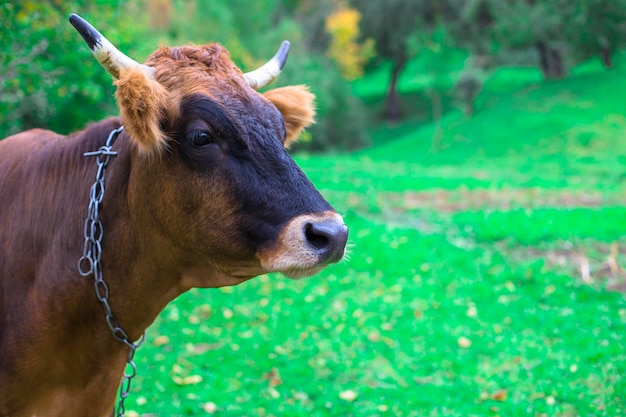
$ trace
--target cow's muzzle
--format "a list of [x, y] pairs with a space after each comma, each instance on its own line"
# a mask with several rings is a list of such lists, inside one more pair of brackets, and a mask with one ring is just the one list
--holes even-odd
[[293, 219], [283, 227], [274, 245], [264, 250], [260, 251], [257, 255], [264, 269], [268, 272], [280, 272], [289, 277], [296, 278], [313, 275], [329, 264], [338, 262], [344, 257], [348, 236], [348, 229], [340, 215], [335, 212], [329, 211], [323, 213], [302, 215]]
[[342, 259], [344, 254], [348, 236], [348, 230], [346, 225], [342, 221], [333, 218], [320, 221], [313, 221], [305, 224], [304, 230], [306, 241], [313, 250], [317, 252], [320, 263], [326, 264], [338, 262]]

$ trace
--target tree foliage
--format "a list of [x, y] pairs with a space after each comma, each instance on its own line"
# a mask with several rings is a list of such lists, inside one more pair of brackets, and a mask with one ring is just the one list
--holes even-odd
[[108, 7], [102, 7], [99, 1], [74, 0], [69, 2], [52, 1], [48, 2], [26, 1], [0, 4], [0, 18], [3, 22], [3, 27], [0, 31], [0, 43], [4, 51], [0, 58], [0, 112], [3, 122], [0, 128], [0, 137], [33, 127], [51, 128], [60, 132], [68, 132], [81, 127], [87, 122], [97, 120], [108, 114], [115, 114], [115, 103], [112, 98], [113, 90], [111, 78], [91, 56], [80, 37], [67, 21], [69, 13], [76, 11], [87, 17], [98, 16], [98, 20], [102, 20], [101, 29], [111, 39], [126, 39], [118, 43], [120, 48], [132, 54], [140, 54], [142, 50], [132, 43], [133, 39], [142, 38], [136, 18], [129, 18], [133, 10], [119, 2], [107, 2]]
[[[77, 12], [95, 23], [104, 34], [129, 56], [141, 62], [160, 43], [171, 45], [219, 41], [228, 48], [234, 61], [246, 71], [263, 64], [284, 38], [292, 41], [289, 64], [276, 85], [307, 83], [318, 96], [318, 123], [308, 131], [315, 138], [300, 145], [301, 149], [352, 149], [367, 143], [365, 128], [368, 120], [348, 81], [383, 63], [391, 69], [383, 113], [389, 120], [403, 116], [397, 83], [408, 62], [415, 59], [431, 62], [444, 59], [437, 51], [437, 45], [443, 43], [469, 51], [468, 65], [455, 83], [455, 94], [469, 117], [474, 111], [473, 102], [480, 91], [486, 70], [502, 65], [537, 65], [547, 79], [566, 77], [571, 66], [591, 57], [599, 57], [607, 68], [613, 65], [612, 53], [626, 45], [626, 0], [392, 0], [381, 2], [366, 0], [252, 0], [231, 3], [199, 0], [58, 0], [0, 2], [0, 42], [3, 52], [0, 56], [0, 137], [32, 127], [49, 128], [64, 133], [80, 128], [89, 122], [117, 113], [110, 76], [100, 68], [67, 20], [69, 12]], [[442, 66], [434, 65], [426, 72], [434, 84], [424, 88], [424, 96], [430, 97], [434, 109], [444, 96], [435, 86]]]
[[540, 1], [515, 0], [507, 2], [491, 1], [491, 8], [494, 18], [493, 32], [496, 41], [505, 48], [511, 51], [524, 51], [532, 49], [536, 51], [540, 68], [547, 79], [554, 79], [563, 78], [567, 72], [568, 43], [566, 27], [573, 19], [577, 7], [575, 3], [568, 0], [546, 0]]
[[570, 35], [576, 56], [579, 60], [586, 59], [592, 56], [600, 56], [605, 67], [609, 68], [613, 65], [612, 54], [618, 49], [626, 46], [626, 0], [588, 0], [579, 2], [578, 13], [575, 17], [575, 24]]
[[[122, 51], [141, 63], [160, 43], [171, 45], [197, 43], [220, 42], [228, 48], [234, 61], [245, 71], [256, 68], [272, 56], [284, 38], [292, 41], [289, 64], [276, 85], [309, 83], [318, 97], [318, 123], [309, 132], [319, 132], [320, 140], [305, 142], [300, 148], [319, 149], [327, 148], [346, 149], [362, 146], [365, 141], [364, 123], [347, 113], [360, 105], [346, 81], [342, 79], [335, 63], [326, 57], [325, 53], [306, 50], [307, 35], [297, 17], [307, 2], [294, 0], [262, 0], [227, 3], [196, 0], [73, 0], [67, 1], [52, 0], [44, 1], [0, 2], [0, 18], [4, 24], [0, 31], [0, 43], [4, 52], [0, 56], [0, 138], [33, 127], [48, 128], [65, 134], [81, 128], [86, 124], [117, 113], [111, 77], [100, 67], [67, 19], [71, 12], [76, 12], [89, 20]], [[284, 14], [293, 10], [293, 17]]]
[[399, 76], [408, 61], [417, 55], [418, 50], [411, 47], [410, 39], [417, 32], [431, 31], [436, 25], [438, 18], [440, 2], [424, 0], [391, 0], [383, 2], [377, 2], [366, 0], [352, 0], [351, 4], [362, 14], [362, 30], [364, 38], [371, 38], [375, 40], [377, 56], [392, 62], [391, 79], [388, 89], [384, 114], [385, 118], [392, 120], [399, 118], [402, 114], [398, 98], [397, 84]]
[[352, 80], [363, 76], [364, 70], [364, 65], [375, 55], [373, 39], [369, 38], [360, 43], [358, 41], [360, 34], [359, 23], [361, 19], [360, 13], [354, 8], [341, 7], [326, 18], [326, 29], [332, 38], [328, 50], [328, 56], [338, 64], [342, 77], [348, 80]]
[[460, 46], [466, 48], [479, 58], [475, 61], [487, 66], [510, 65], [537, 65], [547, 79], [566, 77], [571, 66], [592, 56], [599, 56], [607, 68], [612, 65], [611, 54], [618, 48], [623, 47], [626, 43], [626, 0], [448, 0], [453, 7], [452, 19], [448, 21], [451, 34]]

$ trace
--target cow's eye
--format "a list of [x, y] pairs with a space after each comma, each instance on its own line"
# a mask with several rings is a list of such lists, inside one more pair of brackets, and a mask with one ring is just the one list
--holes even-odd
[[194, 132], [192, 135], [192, 141], [195, 146], [201, 147], [209, 145], [215, 143], [215, 141], [212, 135], [207, 131], [200, 131], [198, 132]]

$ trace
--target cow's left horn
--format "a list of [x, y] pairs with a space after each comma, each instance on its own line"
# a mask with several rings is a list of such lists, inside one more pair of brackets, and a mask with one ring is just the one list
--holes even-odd
[[72, 13], [69, 18], [70, 22], [80, 34], [85, 41], [95, 57], [100, 63], [115, 79], [119, 78], [120, 70], [132, 68], [140, 68], [147, 73], [150, 77], [154, 77], [154, 68], [138, 63], [121, 52], [112, 44], [89, 23], [78, 15]]
[[289, 41], [284, 40], [279, 49], [272, 59], [256, 70], [244, 74], [244, 75], [249, 84], [253, 89], [257, 90], [266, 86], [276, 79], [284, 66], [287, 59], [290, 47]]

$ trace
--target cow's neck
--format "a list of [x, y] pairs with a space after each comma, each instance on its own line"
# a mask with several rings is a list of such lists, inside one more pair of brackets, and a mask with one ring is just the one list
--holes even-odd
[[[121, 134], [113, 149], [118, 151], [118, 155], [112, 158], [107, 169], [105, 181], [105, 197], [100, 208], [100, 215], [104, 231], [104, 237], [102, 243], [102, 278], [109, 287], [111, 310], [131, 340], [137, 340], [167, 304], [187, 289], [180, 286], [179, 273], [172, 266], [176, 261], [173, 257], [175, 250], [168, 247], [168, 243], [160, 238], [157, 230], [150, 230], [136, 217], [129, 194], [129, 178], [133, 165], [133, 155], [135, 151], [125, 134]], [[85, 196], [85, 206], [89, 196]], [[92, 298], [96, 298], [95, 290]]]
[[[207, 261], [205, 263], [187, 249], [180, 247], [163, 229], [163, 225], [149, 214], [154, 210], [155, 193], [163, 190], [158, 181], [159, 173], [165, 170], [158, 160], [146, 161], [138, 156], [126, 133], [122, 133], [112, 148], [119, 152], [109, 163], [105, 179], [106, 193], [99, 211], [104, 231], [102, 246], [103, 277], [110, 289], [110, 302], [112, 310], [131, 340], [137, 340], [169, 302], [193, 287], [215, 287], [240, 284], [242, 279], [232, 277], [218, 270]], [[83, 199], [83, 207], [87, 206], [90, 197], [86, 194]], [[152, 186], [150, 191], [145, 188], [147, 184]], [[92, 300], [97, 300], [94, 289]], [[95, 161], [89, 161], [95, 166]]]
[[[0, 337], [0, 347], [9, 358], [19, 358], [10, 364], [3, 362], [0, 354], [0, 366], [10, 366], [13, 374], [21, 376], [11, 387], [0, 379], [0, 392], [31, 392], [32, 396], [27, 403], [15, 405], [26, 410], [26, 415], [100, 416], [109, 414], [116, 400], [117, 388], [125, 369], [128, 347], [114, 338], [106, 322], [101, 304], [97, 299], [92, 276], [82, 277], [78, 274], [77, 263], [83, 252], [83, 229], [89, 201], [89, 190], [94, 181], [97, 167], [95, 158], [81, 156], [84, 152], [96, 150], [103, 145], [110, 131], [119, 126], [119, 122], [111, 120], [98, 123], [80, 134], [47, 143], [31, 154], [28, 160], [15, 169], [15, 175], [29, 181], [19, 206], [24, 208], [22, 212], [9, 213], [9, 217], [19, 218], [31, 228], [13, 236], [16, 246], [29, 251], [18, 254], [33, 261], [32, 265], [15, 272], [13, 281], [2, 284], [23, 287], [25, 299], [7, 300], [6, 309], [20, 314], [11, 318], [14, 324], [11, 328], [21, 330]], [[133, 148], [125, 135], [120, 135], [113, 147], [119, 154], [112, 158], [106, 172], [105, 196], [99, 211], [104, 230], [102, 245], [103, 278], [109, 287], [109, 303], [121, 326], [132, 340], [137, 340], [169, 302], [197, 283], [184, 276], [193, 277], [195, 265], [159, 231], [160, 225], [145, 221], [133, 205], [145, 197], [134, 188], [130, 179], [137, 166]], [[173, 265], [189, 265], [189, 271], [178, 269]], [[42, 352], [54, 353], [54, 358], [40, 356]], [[56, 413], [51, 405], [67, 413]], [[47, 375], [45, 380], [35, 378], [39, 375]], [[0, 415], [3, 402], [0, 394]]]
[[[84, 152], [97, 150], [103, 144], [111, 130], [119, 126], [119, 121], [108, 120], [93, 126], [81, 133], [65, 138], [51, 135], [49, 139], [41, 139], [21, 162], [12, 167], [13, 179], [23, 185], [23, 193], [16, 195], [17, 203], [4, 206], [7, 218], [29, 227], [14, 228], [9, 221], [1, 229], [19, 250], [8, 253], [25, 258], [21, 268], [7, 271], [9, 279], [1, 283], [0, 292], [24, 294], [19, 299], [5, 298], [6, 319], [12, 323], [0, 332], [0, 366], [7, 370], [7, 380], [0, 379], [0, 416], [7, 405], [4, 400], [25, 392], [24, 402], [11, 405], [24, 412], [10, 415], [63, 415], [67, 417], [91, 415], [96, 416], [110, 415], [127, 358], [128, 347], [114, 338], [105, 320], [102, 307], [96, 296], [92, 277], [82, 277], [78, 274], [77, 263], [83, 252], [83, 229], [89, 201], [89, 190], [94, 181], [97, 166], [94, 158], [81, 156]], [[104, 278], [110, 289], [109, 302], [121, 325], [132, 340], [137, 340], [166, 304], [186, 289], [180, 287], [176, 273], [169, 265], [170, 258], [165, 247], [156, 252], [151, 249], [155, 241], [148, 230], [137, 233], [141, 226], [135, 225], [128, 204], [128, 180], [132, 164], [132, 148], [126, 138], [120, 136], [113, 147], [120, 153], [112, 159], [106, 173], [106, 191], [100, 214], [104, 229], [102, 261]], [[12, 358], [10, 363], [3, 358]]]
[[[137, 341], [166, 305], [186, 289], [180, 286], [178, 272], [171, 267], [173, 250], [167, 247], [166, 242], [160, 242], [158, 235], [138, 224], [129, 205], [129, 176], [133, 167], [133, 155], [135, 151], [125, 134], [121, 134], [115, 142], [112, 148], [119, 153], [111, 159], [106, 171], [105, 182], [105, 195], [99, 211], [104, 231], [102, 242], [102, 277], [109, 289], [108, 302], [121, 327], [131, 341]], [[64, 308], [75, 307], [74, 314], [59, 314], [54, 317], [74, 317], [73, 321], [81, 321], [80, 327], [68, 322], [63, 327], [75, 347], [64, 351], [83, 356], [88, 366], [77, 368], [88, 373], [71, 375], [78, 381], [99, 381], [98, 386], [118, 386], [124, 371], [129, 347], [114, 337], [105, 319], [102, 306], [96, 295], [93, 276], [76, 278], [78, 260], [82, 252], [82, 230], [89, 202], [89, 189], [94, 181], [97, 165], [94, 157], [84, 157], [80, 166], [86, 167], [86, 177], [74, 192], [78, 215], [74, 215], [76, 225], [71, 229], [79, 232], [71, 256], [66, 269], [72, 273], [74, 283], [80, 282], [81, 291], [71, 293], [73, 298], [66, 303]], [[87, 151], [96, 150], [106, 141], [106, 135], [101, 135], [95, 140], [87, 134], [85, 139], [93, 143], [85, 145]], [[115, 401], [116, 391], [108, 389], [109, 402]], [[67, 284], [58, 281], [59, 289]]]

